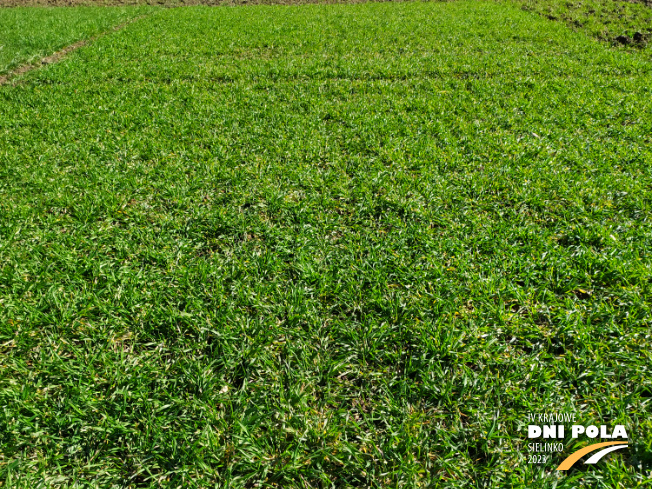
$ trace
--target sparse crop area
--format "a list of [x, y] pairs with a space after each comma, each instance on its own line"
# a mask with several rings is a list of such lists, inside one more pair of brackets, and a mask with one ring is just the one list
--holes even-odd
[[[511, 4], [462, 0], [458, 2], [161, 9], [72, 53], [59, 62], [17, 77], [0, 87], [0, 482], [5, 487], [271, 487], [618, 488], [649, 487], [652, 462], [650, 297], [652, 293], [652, 64], [647, 51], [616, 48]], [[527, 413], [568, 412], [584, 423], [616, 422], [627, 426], [631, 445], [605, 463], [556, 473], [554, 465], [527, 464]]]
[[619, 0], [583, 0], [579, 1], [559, 0], [510, 0], [521, 5], [524, 10], [534, 12], [550, 20], [562, 22], [574, 30], [580, 31], [605, 42], [628, 46], [639, 49], [647, 49], [652, 53], [649, 47], [652, 42], [652, 0], [633, 1]]

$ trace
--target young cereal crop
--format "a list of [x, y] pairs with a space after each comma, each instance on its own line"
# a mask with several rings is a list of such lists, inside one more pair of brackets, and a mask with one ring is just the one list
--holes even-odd
[[[645, 53], [616, 49], [518, 7], [492, 2], [429, 3], [162, 9], [0, 89], [0, 478], [7, 487], [312, 487], [577, 488], [645, 487], [651, 479], [650, 348], [652, 64]], [[624, 424], [630, 444], [607, 462], [558, 473], [559, 453], [547, 464], [528, 464], [526, 414], [568, 411], [584, 424]]]
[[77, 41], [83, 40], [99, 34], [115, 26], [152, 11], [151, 7], [79, 7], [62, 9], [42, 8], [0, 8], [0, 76], [21, 64], [33, 62]]

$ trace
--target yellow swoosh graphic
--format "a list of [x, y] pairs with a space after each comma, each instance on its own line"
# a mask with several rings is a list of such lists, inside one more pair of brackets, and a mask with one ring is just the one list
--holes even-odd
[[575, 462], [585, 455], [600, 448], [615, 445], [625, 445], [629, 442], [604, 442], [590, 445], [572, 454], [568, 457], [558, 466], [556, 470], [568, 470], [573, 466]]

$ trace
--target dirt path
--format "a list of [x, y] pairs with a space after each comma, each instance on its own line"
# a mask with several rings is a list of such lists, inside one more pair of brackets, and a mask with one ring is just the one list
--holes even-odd
[[149, 15], [141, 15], [113, 27], [108, 30], [87, 39], [81, 40], [69, 45], [58, 51], [48, 56], [42, 58], [35, 63], [24, 64], [0, 76], [0, 86], [6, 84], [14, 78], [28, 72], [39, 68], [44, 65], [55, 63], [59, 61], [73, 51], [107, 35], [113, 32], [119, 31], [128, 25], [144, 18]]

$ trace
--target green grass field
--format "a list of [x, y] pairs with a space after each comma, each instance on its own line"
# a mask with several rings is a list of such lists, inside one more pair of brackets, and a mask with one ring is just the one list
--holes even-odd
[[125, 22], [135, 17], [152, 11], [151, 7], [79, 7], [62, 9], [42, 8], [0, 8], [0, 75], [22, 64], [33, 62], [51, 54], [57, 50], [74, 42], [92, 37], [105, 31], [114, 26]]
[[[652, 355], [650, 331], [652, 280], [652, 63], [648, 52], [614, 48], [537, 15], [506, 4], [462, 1], [450, 3], [423, 3], [162, 9], [51, 64], [0, 86], [0, 482], [5, 487], [273, 487], [618, 488], [651, 487], [652, 462]], [[559, 455], [545, 465], [527, 464], [527, 413], [573, 412], [582, 423], [624, 423], [631, 446], [595, 466], [582, 465], [565, 474], [555, 471]]]

